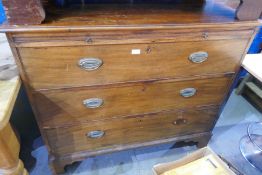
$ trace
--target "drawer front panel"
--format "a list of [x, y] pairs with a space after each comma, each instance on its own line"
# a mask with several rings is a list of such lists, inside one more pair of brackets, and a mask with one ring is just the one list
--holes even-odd
[[88, 46], [70, 47], [57, 47], [35, 48], [19, 48], [19, 52], [24, 70], [28, 79], [32, 87], [36, 89], [44, 89], [66, 87], [73, 87], [110, 84], [115, 83], [140, 81], [191, 76], [230, 72], [235, 72], [240, 64], [240, 60], [247, 44], [248, 40], [244, 39], [240, 40], [203, 41], [199, 42], [161, 43], [162, 44], [141, 44], [119, 45]]
[[174, 82], [157, 82], [145, 84], [139, 84], [124, 86], [83, 88], [76, 88], [65, 90], [42, 91], [34, 93], [35, 104], [44, 127], [52, 127], [76, 124], [86, 121], [94, 120], [98, 120], [115, 117], [127, 116], [154, 112], [158, 112], [164, 110], [178, 109], [183, 108], [200, 106], [212, 104], [221, 104], [231, 82], [232, 77], [221, 77], [219, 78], [214, 78], [197, 80], [193, 80]]
[[218, 112], [218, 107], [213, 106], [208, 108], [200, 108], [185, 110], [173, 111], [169, 111], [151, 114], [143, 116], [135, 116], [125, 119], [117, 119], [93, 122], [64, 128], [43, 130], [46, 134], [52, 151], [59, 155], [69, 154], [80, 151], [95, 151], [114, 147], [118, 147], [122, 145], [140, 143], [155, 140], [173, 137], [195, 133], [210, 131], [212, 127]]
[[71, 46], [98, 45], [113, 44], [113, 45], [117, 44], [152, 43], [159, 42], [163, 43], [172, 42], [196, 41], [211, 40], [220, 40], [243, 39], [249, 39], [254, 32], [253, 28], [249, 29], [234, 30], [230, 29], [230, 24], [227, 28], [222, 30], [219, 28], [213, 28], [208, 31], [202, 28], [195, 28], [193, 32], [192, 29], [164, 29], [158, 30], [154, 29], [140, 30], [111, 30], [109, 31], [105, 30], [101, 31], [95, 30], [96, 31], [74, 32], [41, 32], [43, 33], [36, 32], [24, 33], [26, 32], [18, 33], [13, 33], [12, 36], [13, 45], [17, 47], [30, 47]]

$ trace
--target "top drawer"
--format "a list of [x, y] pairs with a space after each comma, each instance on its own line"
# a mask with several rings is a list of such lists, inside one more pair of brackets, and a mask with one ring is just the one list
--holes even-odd
[[[19, 52], [24, 70], [33, 88], [38, 89], [44, 89], [66, 87], [72, 87], [90, 85], [95, 85], [148, 80], [153, 80], [166, 78], [170, 78], [230, 72], [235, 72], [240, 62], [240, 60], [248, 42], [248, 39], [236, 39], [234, 40], [206, 41], [194, 42], [166, 43], [144, 44], [103, 45], [91, 46], [63, 47], [59, 47], [19, 48]], [[193, 57], [194, 61], [190, 60], [190, 56]], [[79, 66], [80, 61], [83, 67]], [[196, 62], [200, 59], [200, 63]]]

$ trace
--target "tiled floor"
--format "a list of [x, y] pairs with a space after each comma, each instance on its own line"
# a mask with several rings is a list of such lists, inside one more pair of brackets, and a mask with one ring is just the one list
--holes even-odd
[[239, 171], [246, 175], [262, 175], [262, 172], [259, 172], [252, 167], [244, 158], [241, 154], [239, 148], [239, 142], [241, 138], [247, 134], [247, 127], [250, 122], [262, 121], [262, 114], [259, 112], [244, 99], [243, 97], [235, 95], [235, 93], [233, 92], [223, 111], [217, 124], [213, 131], [213, 136], [209, 144], [210, 147], [218, 154], [223, 157], [229, 162], [235, 166]]
[[[189, 146], [181, 148], [172, 148], [173, 144], [164, 144], [161, 145], [118, 152], [110, 154], [89, 158], [79, 163], [76, 163], [67, 167], [67, 174], [84, 175], [152, 175], [152, 168], [154, 164], [176, 160], [184, 156], [197, 149], [195, 146]], [[243, 173], [246, 175], [261, 175], [262, 173], [257, 171], [250, 165], [245, 160], [242, 156], [239, 150], [239, 141], [246, 133], [248, 123], [256, 121], [262, 121], [262, 114], [260, 113], [248, 103], [245, 99], [240, 96], [238, 96], [233, 92], [221, 115], [219, 120], [213, 132], [213, 136], [209, 144], [209, 145], [215, 152], [223, 157], [236, 167]], [[37, 164], [30, 174], [33, 175], [47, 175], [51, 174], [47, 164], [47, 152], [45, 146], [41, 146], [31, 153], [37, 160]]]

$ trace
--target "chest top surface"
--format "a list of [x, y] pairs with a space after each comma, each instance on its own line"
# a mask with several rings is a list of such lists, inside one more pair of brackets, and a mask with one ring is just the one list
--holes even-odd
[[37, 25], [13, 25], [5, 24], [0, 27], [0, 31], [5, 32], [22, 31], [51, 30], [55, 28], [56, 30], [61, 29], [78, 29], [82, 28], [86, 29], [99, 28], [114, 28], [129, 27], [133, 28], [140, 27], [144, 28], [160, 26], [171, 27], [186, 27], [198, 25], [211, 26], [220, 25], [222, 24], [228, 27], [232, 25], [245, 26], [255, 26], [259, 25], [258, 21], [240, 21], [235, 18], [235, 14], [236, 8], [239, 2], [234, 3], [234, 1], [229, 4], [222, 3], [222, 0], [209, 0], [203, 1], [189, 0], [177, 1], [163, 3], [155, 1], [154, 3], [133, 3], [123, 4], [125, 3], [118, 4], [114, 3], [102, 4], [86, 4], [85, 6], [73, 5], [62, 8], [55, 7], [49, 5], [45, 7], [46, 13], [45, 21], [41, 24]]

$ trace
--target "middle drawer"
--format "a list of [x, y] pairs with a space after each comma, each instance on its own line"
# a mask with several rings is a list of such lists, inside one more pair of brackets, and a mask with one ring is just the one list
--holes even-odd
[[110, 86], [88, 87], [75, 88], [64, 90], [51, 90], [36, 92], [33, 95], [35, 100], [35, 104], [43, 127], [55, 127], [67, 125], [77, 124], [85, 121], [98, 120], [109, 118], [156, 112], [165, 110], [196, 107], [206, 105], [213, 104], [217, 105], [221, 103], [226, 93], [227, 93], [229, 84], [231, 83], [232, 77], [219, 77], [217, 78], [209, 78], [197, 80], [173, 81], [142, 83], [131, 85], [118, 85]]

